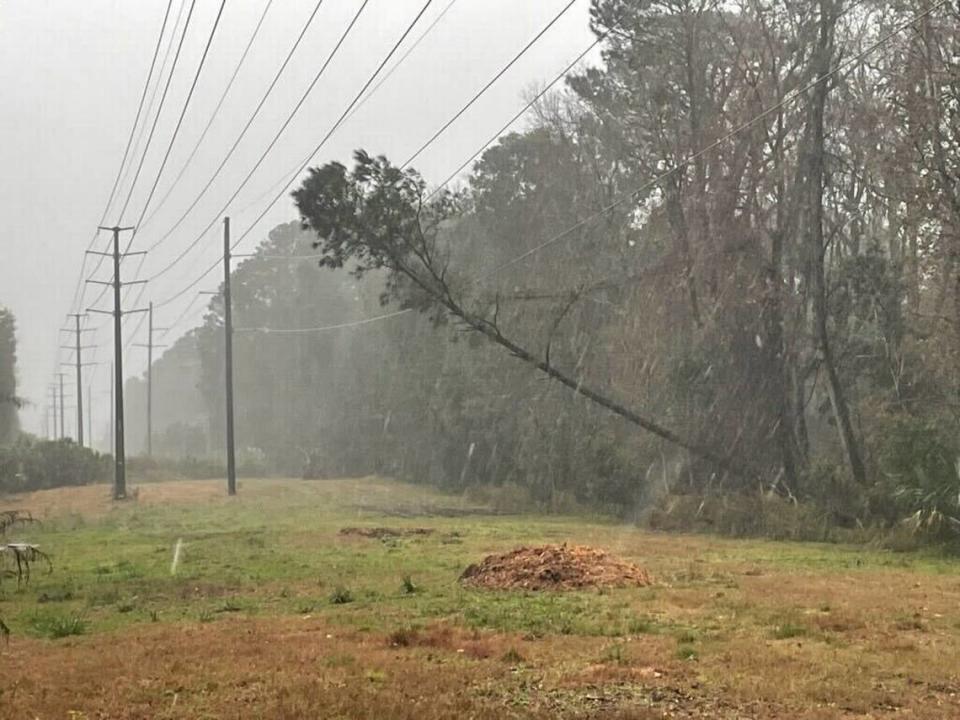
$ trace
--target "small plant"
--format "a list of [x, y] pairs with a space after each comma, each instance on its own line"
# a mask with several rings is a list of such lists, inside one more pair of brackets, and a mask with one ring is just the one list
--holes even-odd
[[694, 647], [687, 645], [680, 645], [677, 650], [677, 657], [682, 660], [691, 661], [698, 659], [698, 653]]
[[233, 600], [227, 600], [218, 608], [217, 612], [224, 613], [240, 612], [243, 608], [237, 601]]
[[775, 627], [773, 631], [773, 637], [776, 639], [788, 639], [805, 636], [808, 632], [807, 628], [801, 625], [788, 622], [782, 624]]
[[525, 660], [521, 654], [514, 648], [510, 648], [501, 658], [502, 661], [511, 665], [517, 665], [523, 663]]
[[608, 646], [604, 651], [601, 657], [601, 662], [606, 663], [610, 663], [622, 666], [630, 663], [624, 651], [624, 646], [620, 643], [615, 643], [615, 644]]
[[124, 602], [117, 605], [117, 611], [122, 614], [127, 614], [134, 611], [136, 608], [135, 602], [131, 599], [130, 601]]
[[656, 631], [656, 627], [653, 621], [647, 617], [635, 617], [628, 622], [627, 629], [629, 634], [637, 635], [644, 634], [651, 634]]
[[210, 609], [206, 608], [200, 611], [198, 615], [198, 621], [202, 623], [208, 623], [214, 621], [215, 617], [214, 613]]
[[335, 605], [352, 603], [354, 599], [353, 595], [349, 589], [341, 587], [337, 587], [330, 595], [330, 602]]
[[388, 644], [392, 647], [408, 647], [415, 642], [417, 635], [417, 631], [409, 627], [401, 627], [390, 633], [388, 637]]
[[324, 665], [329, 668], [343, 668], [352, 666], [356, 664], [356, 660], [352, 655], [346, 654], [336, 654], [325, 657], [324, 661]]
[[401, 590], [406, 594], [414, 594], [420, 591], [420, 588], [414, 584], [410, 575], [405, 575], [402, 580]]
[[86, 634], [88, 623], [81, 615], [51, 615], [37, 615], [31, 620], [31, 624], [35, 631], [41, 635], [53, 639], [57, 639]]
[[60, 587], [55, 587], [40, 593], [37, 598], [37, 602], [41, 604], [46, 603], [53, 603], [66, 602], [75, 599], [75, 594], [73, 590], [70, 586], [62, 586]]
[[159, 622], [160, 618], [159, 611], [152, 609], [149, 613], [150, 618], [151, 622], [155, 623]]

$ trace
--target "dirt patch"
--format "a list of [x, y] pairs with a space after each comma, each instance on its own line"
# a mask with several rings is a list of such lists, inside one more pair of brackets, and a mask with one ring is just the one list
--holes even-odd
[[421, 527], [413, 528], [369, 527], [345, 527], [338, 532], [342, 536], [348, 536], [378, 539], [418, 536], [426, 536], [434, 533], [434, 529]]
[[471, 586], [499, 589], [562, 590], [595, 587], [611, 587], [644, 586], [651, 584], [651, 579], [647, 572], [638, 566], [610, 556], [604, 550], [583, 546], [569, 546], [565, 544], [534, 547], [522, 547], [505, 554], [488, 556], [482, 562], [467, 567], [460, 578], [462, 582]]

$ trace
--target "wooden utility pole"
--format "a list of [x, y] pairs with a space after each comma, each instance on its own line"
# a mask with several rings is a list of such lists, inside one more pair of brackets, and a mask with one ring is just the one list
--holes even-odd
[[166, 328], [155, 328], [153, 322], [153, 303], [150, 302], [148, 308], [148, 342], [135, 344], [140, 347], [146, 347], [148, 352], [147, 373], [147, 456], [152, 457], [152, 427], [153, 385], [153, 349], [156, 347], [165, 347], [162, 345], [158, 345], [153, 342], [153, 338], [154, 332], [164, 330]]
[[114, 432], [113, 436], [115, 468], [114, 488], [113, 495], [115, 500], [126, 499], [125, 447], [124, 440], [123, 361], [122, 324], [123, 315], [146, 310], [136, 310], [122, 311], [121, 292], [123, 286], [145, 282], [139, 281], [121, 282], [120, 267], [121, 259], [131, 255], [146, 254], [142, 252], [130, 253], [120, 251], [120, 232], [133, 230], [132, 226], [123, 228], [115, 226], [98, 228], [113, 232], [113, 253], [87, 252], [113, 258], [113, 279], [109, 282], [89, 280], [88, 281], [113, 287], [114, 305], [112, 312], [88, 308], [89, 311], [112, 315], [114, 327], [113, 399]]
[[223, 262], [224, 266], [224, 287], [223, 291], [224, 313], [225, 359], [226, 429], [228, 495], [232, 496], [236, 494], [235, 448], [234, 439], [234, 403], [233, 390], [232, 313], [230, 272], [230, 217], [224, 217], [224, 248]]

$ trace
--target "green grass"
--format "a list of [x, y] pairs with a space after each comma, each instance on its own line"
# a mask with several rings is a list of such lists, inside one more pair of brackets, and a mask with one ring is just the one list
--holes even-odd
[[[37, 607], [56, 608], [56, 617], [76, 619], [73, 630], [98, 633], [147, 622], [214, 622], [225, 614], [257, 616], [312, 614], [346, 626], [382, 632], [446, 619], [470, 628], [506, 631], [530, 637], [573, 635], [608, 637], [673, 634], [684, 651], [712, 638], [755, 623], [770, 628], [770, 621], [737, 611], [721, 622], [710, 615], [743, 605], [742, 578], [783, 572], [858, 573], [908, 569], [919, 574], [956, 572], [957, 562], [935, 554], [897, 554], [847, 546], [696, 537], [674, 543], [677, 550], [666, 553], [647, 552], [648, 534], [612, 521], [528, 515], [453, 514], [446, 508], [464, 509], [464, 500], [419, 488], [375, 480], [308, 482], [246, 480], [238, 499], [220, 502], [117, 505], [101, 518], [56, 517], [21, 532], [24, 540], [37, 543], [54, 556], [54, 574], [37, 573], [21, 590], [8, 581], [0, 586], [0, 612], [13, 632], [56, 636], [55, 621], [37, 623]], [[659, 585], [651, 588], [563, 593], [471, 590], [458, 583], [463, 568], [490, 553], [527, 545], [566, 541], [605, 547], [651, 569]], [[339, 530], [345, 526], [430, 527], [431, 535], [408, 535], [384, 541], [339, 537]], [[701, 617], [674, 619], [652, 612], [653, 607], [679, 602], [686, 598], [709, 598]], [[776, 637], [797, 637], [797, 627], [781, 624], [768, 630]], [[171, 574], [172, 550], [179, 539], [183, 542], [177, 573]]]

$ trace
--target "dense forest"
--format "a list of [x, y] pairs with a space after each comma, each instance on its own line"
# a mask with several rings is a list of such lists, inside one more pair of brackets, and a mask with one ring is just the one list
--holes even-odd
[[[911, 2], [735, 2], [593, 0], [592, 29], [600, 39], [603, 59], [537, 100], [525, 125], [486, 148], [459, 189], [436, 188], [414, 170], [360, 150], [349, 168], [334, 162], [312, 170], [293, 195], [302, 216], [276, 228], [233, 273], [238, 436], [242, 457], [273, 472], [327, 475], [386, 474], [457, 489], [493, 487], [549, 508], [587, 506], [668, 524], [672, 512], [730, 531], [762, 531], [772, 515], [796, 514], [807, 528], [894, 526], [905, 520], [936, 534], [955, 533], [960, 519], [960, 9], [946, 1], [927, 14]], [[223, 441], [223, 307], [216, 296], [204, 320], [155, 362], [155, 454], [217, 456]], [[128, 383], [128, 425], [133, 449], [143, 437], [143, 381]]]

